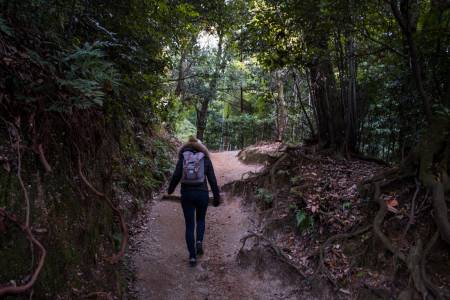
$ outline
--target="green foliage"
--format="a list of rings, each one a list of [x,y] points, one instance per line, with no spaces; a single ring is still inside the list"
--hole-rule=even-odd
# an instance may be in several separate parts
[[[230,149],[240,148],[247,145],[253,144],[259,141],[270,140],[273,134],[274,128],[274,122],[273,118],[258,118],[258,116],[250,114],[245,114],[234,116],[224,119],[215,112],[211,112],[209,118],[207,127],[205,140],[209,147],[216,149],[220,149],[223,138],[227,139]]]
[[[342,207],[344,210],[349,209],[352,207],[352,203],[347,201],[346,203],[345,201],[342,205]]]
[[[173,160],[172,156],[175,152],[175,150],[171,144],[162,138],[154,137],[150,140],[144,137],[139,142],[129,137],[131,136],[126,136],[121,142],[125,156],[124,159],[128,163],[124,165],[119,165],[117,171],[123,174],[127,180],[120,182],[130,188],[138,190],[150,191],[155,189],[161,185],[167,178],[173,165]],[[141,151],[142,147],[147,151]],[[152,153],[158,154],[155,157]]]
[[[202,101],[210,100],[205,140],[212,149],[235,149],[275,137],[279,110],[278,96],[283,94],[288,117],[284,142],[298,143],[320,126],[318,111],[323,103],[317,94],[318,78],[325,77],[336,93],[327,95],[327,105],[350,102],[352,90],[356,90],[353,113],[347,106],[328,113],[341,116],[344,121],[353,118],[359,152],[398,162],[414,147],[426,125],[422,110],[423,102],[411,72],[409,46],[388,5],[382,1],[313,0],[299,1],[249,0],[171,1],[165,0],[92,1],[0,0],[0,50],[11,56],[1,60],[2,114],[22,117],[24,142],[42,143],[52,165],[62,173],[45,175],[66,181],[44,182],[44,189],[50,194],[64,194],[63,200],[50,198],[46,204],[53,206],[51,236],[59,238],[49,245],[49,255],[41,290],[36,289],[37,297],[51,296],[67,286],[67,278],[84,257],[93,261],[97,258],[99,241],[106,235],[117,244],[122,238],[112,223],[110,211],[98,204],[86,203],[71,187],[78,182],[73,173],[73,142],[80,142],[83,156],[93,160],[85,164],[86,173],[106,192],[114,193],[112,186],[131,192],[139,191],[146,196],[165,181],[172,166],[173,147],[160,136],[174,132],[182,141],[194,133]],[[448,48],[450,11],[440,6],[442,1],[410,1],[407,11],[417,49],[425,92],[432,100],[434,117],[450,118],[448,97],[450,60]],[[0,205],[22,212],[20,197],[6,197],[10,191],[17,192],[17,187],[1,175],[2,199]],[[2,268],[11,270],[10,275],[26,274],[27,269],[13,253],[13,245],[6,236],[1,238],[11,257],[11,267],[6,260],[0,262]],[[312,228],[315,220],[306,212],[293,205],[296,226],[302,231]],[[275,197],[267,190],[259,187],[254,194],[264,205],[271,206]],[[24,175],[35,174],[40,162],[34,161],[24,168]],[[85,249],[74,249],[68,241],[79,236]],[[202,47],[198,41],[201,34],[210,37],[211,47]],[[219,36],[223,39],[221,57],[216,43]],[[78,125],[65,127],[61,119]],[[293,176],[290,183],[297,185],[300,179]],[[314,67],[328,68],[313,74]],[[343,209],[350,209],[350,203],[343,203]],[[276,88],[283,84],[283,93]],[[11,102],[11,109],[3,110]],[[337,137],[347,134],[339,131]],[[306,116],[312,120],[311,128]],[[17,245],[23,250],[20,239]]]
[[[66,66],[68,70],[64,79],[59,79],[58,82],[62,88],[69,89],[75,96],[71,97],[71,101],[70,105],[64,102],[56,102],[47,109],[51,111],[71,111],[72,107],[79,109],[86,109],[93,106],[102,106],[107,93],[113,92],[119,85],[119,81],[118,74],[113,63],[107,61],[104,53],[101,49],[105,44],[96,42],[92,44],[86,43],[81,47],[76,47],[74,51],[67,53],[61,61]]]
[[[301,180],[302,179],[301,176],[294,176],[290,178],[290,180],[291,184],[296,185],[294,184],[298,184]]]
[[[270,205],[272,204],[273,200],[273,195],[267,189],[263,188],[257,188],[255,192],[255,194],[256,198],[264,202],[265,204]]]
[[[186,142],[190,135],[191,136],[195,136],[196,132],[196,128],[194,124],[192,124],[188,119],[184,119],[176,123],[176,137],[181,141]]]
[[[0,74],[1,98],[10,99],[2,106],[0,114],[6,118],[22,120],[20,133],[24,149],[22,173],[32,200],[32,223],[49,231],[38,236],[47,250],[45,265],[33,289],[35,298],[74,298],[71,288],[81,291],[109,290],[122,297],[117,289],[112,265],[98,263],[115,250],[122,239],[119,227],[110,207],[100,201],[94,201],[87,187],[80,181],[76,171],[78,150],[81,155],[83,171],[93,186],[110,197],[124,214],[127,222],[157,188],[166,180],[173,163],[174,147],[158,134],[165,137],[164,124],[175,116],[168,114],[172,107],[162,82],[169,63],[167,51],[177,35],[184,31],[198,15],[194,6],[162,0],[135,0],[119,2],[67,0],[57,1],[32,0],[16,1],[0,0]],[[8,234],[1,237],[1,268],[0,283],[9,284],[9,280],[21,280],[30,272],[29,247],[23,245],[23,235],[7,228]],[[5,189],[0,205],[23,220],[23,200],[18,188],[12,184],[2,184],[9,177],[0,172],[0,186]],[[41,144],[54,171],[44,176],[39,158],[31,149],[31,141]],[[0,148],[9,150],[8,133],[2,121],[0,135],[5,141]],[[85,280],[84,275],[89,273],[94,265],[101,275]],[[33,194],[42,187],[42,195]],[[43,182],[36,183],[39,177]]]
[[[161,138],[153,138],[151,145],[153,152],[159,154],[154,157],[153,161],[153,165],[151,169],[153,172],[153,176],[159,181],[159,185],[163,183],[168,177],[172,169],[173,165],[173,156],[176,152],[174,146],[169,142],[165,139]]]
[[[314,221],[313,217],[302,210],[297,210],[295,213],[295,219],[297,228],[302,232],[306,230],[309,230],[313,228],[314,226]]]
[[[447,119],[448,120],[450,120],[450,107],[446,107],[438,104],[434,106],[434,111],[435,109],[436,114]]]
[[[12,29],[8,26],[5,20],[0,16],[0,31],[9,36],[12,36],[13,34],[13,33]]]
[[[313,216],[309,214],[302,209],[299,208],[297,204],[293,203],[289,203],[289,209],[294,212],[293,213],[294,218],[297,229],[301,232],[312,230],[314,227],[314,220]]]

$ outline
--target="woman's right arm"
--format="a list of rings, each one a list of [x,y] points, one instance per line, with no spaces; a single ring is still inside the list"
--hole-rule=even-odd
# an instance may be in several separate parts
[[[181,179],[182,175],[183,162],[182,159],[178,159],[178,161],[175,170],[173,174],[169,185],[168,192],[169,195],[173,193],[177,185]]]
[[[213,193],[214,201],[215,199],[214,203],[218,205],[220,201],[220,191],[218,186],[216,177],[214,171],[213,165],[210,159],[208,157],[207,162],[208,162],[208,166],[206,169],[206,175],[210,186]]]

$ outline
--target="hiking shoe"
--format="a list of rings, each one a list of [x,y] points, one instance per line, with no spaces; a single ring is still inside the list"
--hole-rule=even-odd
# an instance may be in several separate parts
[[[196,258],[190,258],[189,260],[189,264],[191,267],[195,267],[197,263],[197,262]]]
[[[202,242],[197,242],[196,246],[197,252],[196,250],[197,254],[198,255],[203,255],[204,253],[202,245]]]

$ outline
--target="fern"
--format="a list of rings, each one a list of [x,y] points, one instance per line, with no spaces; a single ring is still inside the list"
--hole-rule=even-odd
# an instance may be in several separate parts
[[[11,28],[7,25],[5,20],[0,16],[0,31],[9,36],[13,36],[13,33]]]
[[[264,201],[264,203],[268,204],[272,204],[273,200],[273,195],[267,190],[263,188],[258,188],[256,191],[255,196],[260,200]]]
[[[314,221],[313,217],[306,213],[305,211],[301,210],[297,210],[295,214],[295,219],[297,228],[302,232],[306,230],[308,230],[312,229],[314,225]]]
[[[64,87],[75,92],[76,96],[71,98],[72,106],[81,109],[85,109],[95,105],[102,106],[106,95],[106,90],[115,90],[119,85],[119,77],[113,63],[107,61],[104,53],[101,48],[105,45],[99,41],[92,44],[87,43],[80,47],[76,47],[74,51],[66,54],[61,60],[68,68],[65,79],[59,80],[59,84]],[[60,110],[62,109],[53,107],[53,110]]]

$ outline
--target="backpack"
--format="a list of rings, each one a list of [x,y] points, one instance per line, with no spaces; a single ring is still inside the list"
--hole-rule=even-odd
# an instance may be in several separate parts
[[[184,151],[183,154],[183,171],[182,176],[181,183],[186,184],[197,185],[203,183],[205,179],[204,164],[204,160],[205,154],[201,152],[194,153],[190,151]]]

